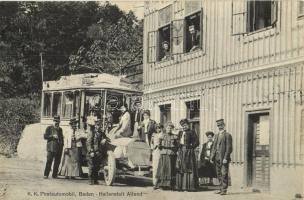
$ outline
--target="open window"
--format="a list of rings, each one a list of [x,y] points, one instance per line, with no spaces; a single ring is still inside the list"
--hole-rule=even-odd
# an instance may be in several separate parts
[[[46,117],[51,117],[51,107],[52,93],[44,93],[43,102],[44,100],[43,109],[43,116]]]
[[[171,37],[170,24],[163,27],[159,28],[158,34],[159,38],[158,43],[159,41],[158,45],[159,49],[158,50],[159,54],[158,55],[158,59],[156,60],[160,61],[169,60],[171,55]]]
[[[172,44],[171,40],[172,38],[171,31],[172,11],[172,5],[170,5],[166,7],[159,10],[158,27],[158,41],[157,39],[158,45],[157,43],[158,47],[157,61],[162,61],[171,59],[171,54]]]
[[[172,121],[171,120],[171,104],[163,104],[165,105],[161,105],[159,106],[160,112],[160,123],[164,125],[168,122]]]
[[[272,0],[266,0],[264,1],[234,1],[232,4],[232,35],[240,35],[261,30],[265,29],[265,28],[277,26],[276,25],[278,17],[278,1]]]
[[[185,1],[185,31],[186,35],[185,40],[185,52],[190,52],[198,50],[202,48],[202,38],[203,34],[202,29],[202,16],[203,16],[202,12],[202,8],[201,1],[199,0],[196,0],[192,1]]]
[[[299,18],[302,17],[300,18],[304,17],[304,0],[299,0],[298,3],[298,16]]]
[[[276,24],[277,20],[277,1],[271,1],[267,0],[269,1],[248,1],[247,4],[248,11],[247,16],[247,21],[248,27],[247,25],[248,32],[252,32],[269,27],[273,26]]]
[[[55,116],[60,116],[61,114],[61,103],[62,93],[60,92],[54,92],[53,95],[53,100],[52,115]]]
[[[63,118],[72,118],[73,116],[73,107],[74,97],[74,93],[71,91],[67,91],[69,92],[64,92],[63,95],[63,107],[62,114]]]

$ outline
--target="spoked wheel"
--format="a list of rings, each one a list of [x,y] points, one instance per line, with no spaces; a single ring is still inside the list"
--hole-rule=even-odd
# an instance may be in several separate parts
[[[116,162],[115,157],[112,151],[108,151],[107,154],[107,162],[105,166],[104,167],[104,179],[107,186],[111,186],[114,182],[116,173]]]

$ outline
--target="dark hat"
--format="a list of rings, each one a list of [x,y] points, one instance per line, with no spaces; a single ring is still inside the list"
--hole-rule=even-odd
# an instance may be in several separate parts
[[[169,127],[174,128],[174,124],[171,122],[167,122],[166,125],[166,127],[171,126]]]
[[[180,120],[180,125],[186,124],[190,124],[189,120],[185,118],[185,119]]]
[[[95,120],[95,126],[96,124],[100,125],[102,122],[102,120],[98,118],[96,119]]]
[[[69,124],[74,124],[78,123],[78,120],[75,118],[71,118]]]
[[[58,122],[60,122],[60,116],[54,116],[53,121]]]
[[[148,114],[146,115],[151,116],[150,110],[145,110],[144,109],[143,114]]]
[[[160,128],[163,129],[164,127],[161,123],[157,123],[156,126],[156,128]]]
[[[222,124],[224,124],[224,119],[221,118],[221,119],[216,120],[217,125]]]
[[[208,137],[210,134],[213,138],[214,134],[212,131],[208,131],[205,133],[207,137]]]

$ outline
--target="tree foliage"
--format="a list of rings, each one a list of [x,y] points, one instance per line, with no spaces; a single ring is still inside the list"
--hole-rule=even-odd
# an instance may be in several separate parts
[[[106,52],[102,47],[107,47],[109,56],[118,64],[117,55],[124,56],[128,61],[133,59],[126,57],[128,49],[131,53],[136,51],[136,47],[126,43],[126,41],[136,41],[135,37],[142,36],[138,32],[140,26],[136,25],[138,22],[132,13],[125,13],[116,6],[108,3],[103,5],[96,2],[0,2],[0,94],[8,97],[40,92],[41,86],[40,53],[43,53],[44,69],[44,80],[53,80],[58,78],[63,75],[67,75],[72,72],[75,73],[97,71],[101,72],[101,66],[105,66],[107,72],[114,72],[110,68],[116,66],[123,67],[124,63],[120,62],[119,65],[114,65],[104,56]],[[137,45],[142,43],[131,42]],[[116,28],[122,29],[115,32]],[[83,68],[83,66],[88,66],[88,68]]]
[[[75,73],[80,73],[84,71],[99,72],[104,72],[118,74],[122,74],[123,69],[130,64],[136,62],[140,62],[142,59],[142,21],[138,21],[132,12],[123,15],[113,8],[109,9],[109,5],[105,5],[105,10],[108,10],[109,16],[120,16],[114,19],[110,18],[102,18],[98,23],[94,24],[88,28],[87,37],[92,39],[92,43],[87,46],[84,45],[79,48],[77,54],[70,56],[70,69]]]

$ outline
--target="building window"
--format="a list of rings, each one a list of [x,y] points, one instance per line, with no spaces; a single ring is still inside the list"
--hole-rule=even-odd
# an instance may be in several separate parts
[[[158,32],[159,39],[158,50],[159,54],[158,55],[158,61],[160,61],[169,60],[171,57],[171,39],[170,28],[170,24],[160,28]]]
[[[171,104],[163,104],[165,105],[161,105],[159,106],[160,112],[160,123],[164,125],[168,122],[171,122]]]
[[[53,101],[52,114],[53,116],[57,116],[55,115],[60,116],[61,114],[61,102],[62,94],[59,92],[55,92],[53,95]]]
[[[190,101],[186,102],[187,112],[187,118],[190,122],[191,129],[195,131],[200,139],[200,100],[193,100],[195,101]]]
[[[247,22],[247,26],[248,32],[252,32],[269,27],[274,26],[277,20],[277,2],[275,1],[271,1],[267,0],[269,1],[248,1],[247,5],[248,9],[247,18],[248,16]]]
[[[301,129],[300,134],[300,153],[299,157],[300,155],[300,160],[304,160],[304,109],[302,109],[301,112],[301,118],[300,131]]]
[[[158,32],[158,52],[157,61],[161,61],[168,60],[171,58],[171,24],[170,26],[172,19],[172,5],[170,5],[166,7],[159,10],[158,27],[159,27]]]
[[[52,94],[50,93],[44,93],[44,99],[43,112],[43,116],[46,117],[51,117],[51,104]]]
[[[186,43],[186,52],[191,52],[197,50],[201,48],[201,25],[201,12],[198,12],[196,13],[186,17],[185,19],[186,29],[186,39],[185,37]]]
[[[304,0],[299,0],[298,3],[298,17],[304,17]]]

